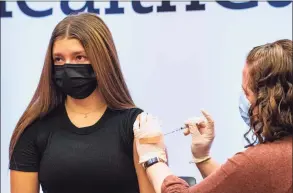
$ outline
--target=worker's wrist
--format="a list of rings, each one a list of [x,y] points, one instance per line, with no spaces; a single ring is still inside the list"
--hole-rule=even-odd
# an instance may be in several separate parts
[[[199,164],[204,163],[210,160],[212,158],[208,155],[203,157],[197,158],[193,157],[193,159],[189,162],[192,163]]]

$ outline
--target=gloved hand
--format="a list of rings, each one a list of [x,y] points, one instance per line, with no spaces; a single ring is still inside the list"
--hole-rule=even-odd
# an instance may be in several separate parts
[[[195,163],[199,163],[208,160],[210,157],[210,149],[212,145],[215,136],[214,129],[214,122],[211,117],[208,113],[202,110],[202,115],[203,113],[204,117],[198,117],[190,119],[185,122],[186,129],[184,132],[185,136],[191,134],[192,136],[192,143],[191,148],[193,156],[193,160]]]
[[[139,162],[140,164],[145,162],[155,157],[158,157],[167,162],[167,158],[166,156],[164,140],[162,131],[161,130],[161,126],[159,120],[151,115],[143,112],[138,117],[134,124],[133,130],[134,132],[135,141],[139,158]]]

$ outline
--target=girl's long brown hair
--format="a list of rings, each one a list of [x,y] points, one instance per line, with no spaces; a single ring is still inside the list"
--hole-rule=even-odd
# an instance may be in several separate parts
[[[292,52],[292,40],[285,39],[253,48],[248,55],[247,59],[247,63],[249,70],[249,82],[248,86],[255,95],[256,101],[251,106],[249,111],[251,124],[251,128],[244,136],[249,143],[249,146],[262,143],[271,142],[282,138],[286,136],[293,136],[293,75]],[[254,133],[255,138],[253,142],[250,141],[247,136],[251,131]]]
[[[99,85],[99,89],[109,108],[116,109],[126,109],[136,107],[132,99],[124,79],[119,62],[117,53],[111,33],[105,23],[96,15],[88,13],[81,13],[83,14],[72,15],[68,16],[57,25],[52,33],[48,47],[39,83],[32,99],[25,111],[18,122],[11,138],[9,150],[9,155],[10,157],[19,138],[25,129],[34,121],[46,115],[64,101],[64,97],[55,87],[52,81],[52,69],[53,65],[52,54],[52,47],[56,39],[69,38],[74,38],[79,40],[83,46],[92,65],[96,73]]]

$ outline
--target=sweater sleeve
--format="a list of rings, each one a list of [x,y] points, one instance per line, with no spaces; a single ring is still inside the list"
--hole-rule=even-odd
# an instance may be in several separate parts
[[[168,176],[164,181],[162,185],[162,193],[220,193],[224,192],[226,193],[249,192],[255,192],[256,190],[254,185],[256,180],[260,178],[263,172],[259,172],[259,167],[251,159],[245,152],[237,154],[230,159],[216,171],[203,180],[202,182],[194,186],[190,187],[182,180],[177,177],[173,176]],[[265,189],[264,184],[260,183],[257,188],[260,190]],[[258,172],[254,171],[258,170]]]

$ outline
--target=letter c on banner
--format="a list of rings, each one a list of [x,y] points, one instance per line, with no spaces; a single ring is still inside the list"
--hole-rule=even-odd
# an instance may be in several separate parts
[[[25,14],[32,17],[45,17],[51,15],[52,15],[53,11],[53,9],[51,8],[46,10],[40,11],[34,10],[29,7],[25,1],[17,1],[17,3],[21,11]]]
[[[133,9],[136,13],[143,14],[149,13],[153,12],[153,6],[146,7],[142,6],[140,1],[132,1],[132,5]]]
[[[226,8],[236,10],[246,9],[256,7],[258,6],[258,2],[257,1],[241,2],[243,3],[238,2],[238,3],[227,1],[216,1],[218,4]]]
[[[291,1],[268,1],[269,4],[274,7],[279,8],[285,7],[291,4],[293,2]]]

